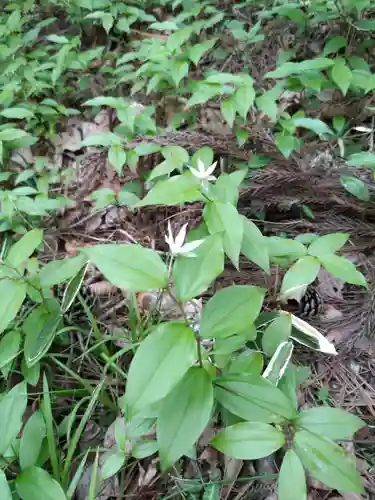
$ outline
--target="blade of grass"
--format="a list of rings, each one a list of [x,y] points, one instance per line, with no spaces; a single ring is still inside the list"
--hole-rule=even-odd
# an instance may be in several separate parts
[[[92,471],[89,491],[88,500],[96,500],[97,496],[96,494],[97,486],[98,472],[99,452],[99,448],[97,448],[95,459],[95,460],[92,466]]]
[[[46,375],[43,373],[43,409],[44,417],[46,425],[46,434],[51,465],[54,478],[60,483],[60,477],[59,462],[55,437],[54,434],[54,429],[53,418],[51,404],[51,400],[49,391],[49,387]]]
[[[90,450],[87,450],[71,481],[68,489],[66,494],[68,500],[71,500],[80,481],[83,474],[86,463]]]

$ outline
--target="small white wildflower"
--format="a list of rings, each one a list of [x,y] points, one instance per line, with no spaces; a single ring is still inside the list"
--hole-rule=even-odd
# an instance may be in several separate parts
[[[189,257],[194,257],[196,256],[192,251],[199,247],[203,243],[203,239],[190,242],[184,244],[185,238],[186,237],[187,223],[182,227],[176,237],[175,239],[173,236],[170,221],[168,221],[168,235],[169,236],[165,235],[165,240],[169,247],[170,251],[173,256],[182,255]]]
[[[205,168],[204,163],[199,159],[198,158],[197,164],[197,168],[189,167],[189,168],[193,175],[201,181],[201,183],[207,183],[205,182],[216,180],[216,177],[212,174],[216,168],[217,162],[215,162],[206,169]]]

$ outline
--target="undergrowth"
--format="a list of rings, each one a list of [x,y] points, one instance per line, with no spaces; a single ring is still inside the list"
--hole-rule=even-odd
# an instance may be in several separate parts
[[[236,459],[255,460],[272,455],[278,463],[277,489],[280,500],[307,499],[307,474],[340,492],[364,492],[354,458],[339,444],[366,424],[357,417],[327,404],[300,410],[296,390],[307,375],[291,356],[297,345],[335,356],[335,346],[305,320],[285,310],[289,300],[299,303],[322,267],[336,277],[356,286],[368,287],[365,276],[340,252],[351,236],[343,233],[301,235],[296,238],[264,236],[254,221],[236,209],[242,187],[251,181],[252,168],[267,168],[267,155],[255,155],[248,161],[220,163],[211,147],[203,146],[193,152],[181,146],[144,143],[128,148],[134,138],[193,128],[203,107],[215,103],[239,148],[252,152],[256,138],[267,137],[268,148],[288,159],[311,143],[327,148],[349,167],[374,167],[372,94],[375,84],[371,63],[375,25],[371,1],[254,2],[136,1],[130,3],[88,0],[41,2],[29,0],[4,4],[1,14],[0,43],[0,150],[1,164],[0,369],[2,374],[0,408],[0,495],[3,500],[75,499],[83,477],[90,472],[85,499],[110,498],[100,493],[104,479],[117,478],[117,494],[126,499],[126,478],[137,462],[153,457],[160,472],[179,471],[185,458],[196,459],[196,444],[208,427],[214,432],[208,446]],[[90,195],[96,210],[125,205],[135,218],[147,207],[201,204],[202,220],[198,228],[169,227],[165,239],[166,246],[147,248],[135,243],[104,243],[85,246],[73,254],[45,262],[48,224],[77,203],[68,193],[75,173],[54,163],[54,141],[70,118],[90,120],[103,110],[110,117],[108,128],[83,140],[80,147],[103,149],[120,179],[130,171],[138,179],[119,191],[104,186]],[[93,266],[124,296],[129,321],[113,334],[94,316],[91,297],[85,293],[85,279]],[[240,254],[269,274],[271,264],[286,271],[273,297],[267,289],[251,285],[231,286],[217,291],[202,305],[201,298],[229,264],[240,270]],[[180,487],[163,497],[219,498],[224,480],[211,471],[184,494]],[[341,176],[343,190],[365,202],[371,201],[369,179],[346,173]],[[335,114],[329,118],[318,111],[328,102],[360,102],[358,115]],[[91,421],[101,430],[112,428],[112,443],[96,442],[81,446]],[[143,158],[158,152],[162,159],[152,170],[141,168]],[[283,50],[271,51],[286,31],[293,39]],[[159,115],[167,100],[176,102],[172,117]],[[173,319],[164,318],[161,309],[166,302],[177,311]],[[310,209],[303,206],[306,217],[314,217]],[[313,40],[319,32],[323,43]],[[145,295],[152,306],[144,307]]]

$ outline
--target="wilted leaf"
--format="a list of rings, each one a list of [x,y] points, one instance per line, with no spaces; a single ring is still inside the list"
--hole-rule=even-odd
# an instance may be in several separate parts
[[[304,320],[284,311],[280,311],[280,314],[290,315],[292,321],[292,325],[300,332],[302,332],[303,336],[297,335],[292,331],[291,337],[298,342],[309,347],[319,350],[324,353],[330,354],[337,355],[336,349],[333,344],[326,339],[318,330]]]

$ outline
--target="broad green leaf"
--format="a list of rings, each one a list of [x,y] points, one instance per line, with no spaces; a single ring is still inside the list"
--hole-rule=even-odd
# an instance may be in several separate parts
[[[43,240],[43,231],[39,229],[33,229],[25,234],[22,238],[11,247],[9,252],[7,256],[6,262],[12,267],[17,268],[26,261],[40,244]]]
[[[279,315],[267,326],[263,334],[262,339],[262,344],[263,350],[268,356],[272,356],[276,351],[279,345],[284,342],[288,340],[290,336],[292,324],[290,316],[283,315]]]
[[[343,36],[337,36],[329,38],[329,39],[325,46],[323,50],[323,56],[326,56],[330,54],[338,52],[341,48],[343,48],[347,46],[347,41],[345,37]]]
[[[70,279],[65,289],[63,297],[61,304],[61,310],[64,315],[68,311],[75,299],[80,290],[83,283],[88,266],[87,263],[74,277]]]
[[[121,146],[123,141],[121,137],[111,132],[102,133],[91,135],[82,141],[81,145],[86,147],[89,146],[98,146],[109,147],[115,145]]]
[[[148,181],[150,181],[170,173],[177,168],[172,164],[171,164],[164,160],[164,161],[159,164],[155,167],[153,169],[150,174],[148,178]],[[134,205],[139,202],[137,201],[133,203]]]
[[[280,293],[283,298],[295,298],[298,302],[301,298],[301,294],[304,295],[306,286],[312,283],[316,278],[320,269],[320,263],[317,258],[310,256],[305,256],[298,260],[289,268],[282,281]]]
[[[292,338],[301,344],[316,350],[319,350],[324,353],[335,355],[337,355],[336,349],[332,343],[314,327],[302,319],[297,317],[290,313],[281,310],[279,314],[284,314],[291,317],[292,325],[295,328],[292,330],[291,337]]]
[[[102,458],[102,465],[100,469],[100,477],[103,481],[111,477],[117,473],[121,468],[124,464],[126,460],[126,456],[124,451],[118,450],[110,451],[104,454]]]
[[[234,359],[231,362],[229,368],[229,374],[243,374],[260,375],[261,371],[262,371],[264,362],[262,354],[260,352],[254,351],[247,349],[241,353]]]
[[[333,233],[319,237],[312,242],[308,248],[308,254],[319,258],[333,254],[338,250],[343,247],[349,238],[349,234],[343,233]]]
[[[254,102],[255,96],[255,91],[252,85],[241,85],[237,90],[234,96],[234,98],[237,104],[237,110],[240,115],[245,121],[249,110],[252,106]]]
[[[278,106],[276,101],[279,97],[280,92],[276,93],[274,92],[274,88],[265,92],[260,96],[256,100],[256,105],[259,109],[261,111],[267,115],[272,122],[276,122],[278,115]]]
[[[20,281],[2,279],[0,282],[0,294],[1,298],[0,307],[0,333],[2,333],[16,316],[26,296],[27,284]]]
[[[238,201],[239,195],[239,187],[243,180],[246,175],[246,170],[238,170],[230,174],[222,173],[217,180],[215,185],[213,188],[217,200],[226,203],[230,203],[236,207]]]
[[[39,380],[40,376],[40,363],[37,363],[31,367],[28,367],[26,362],[24,358],[22,360],[21,367],[21,371],[24,378],[27,382],[27,383],[31,385],[36,386]]]
[[[171,145],[173,146],[169,146],[162,148],[161,152],[164,157],[167,164],[174,169],[182,166],[189,161],[189,155],[187,151],[183,148],[179,146],[175,146]]]
[[[67,500],[67,498],[59,483],[52,478],[46,470],[34,466],[23,471],[16,479],[15,484],[17,493],[22,500],[47,500]]]
[[[211,147],[205,146],[198,150],[193,154],[191,163],[193,168],[197,169],[198,167],[198,160],[200,160],[204,165],[206,169],[213,163],[214,153],[213,149]]]
[[[341,176],[340,179],[341,185],[351,194],[361,200],[366,202],[370,200],[370,194],[368,186],[361,180],[357,178],[349,176]]]
[[[182,61],[174,60],[169,63],[169,75],[173,82],[176,88],[178,87],[182,79],[188,75],[189,69],[189,63],[184,61]]]
[[[204,338],[225,338],[252,328],[254,322],[260,312],[265,294],[265,290],[259,287],[243,285],[237,286],[234,285],[218,291],[206,304],[201,315],[200,330],[200,335]]]
[[[368,285],[366,279],[361,272],[357,270],[355,265],[350,261],[344,257],[333,255],[325,255],[319,257],[319,259],[324,268],[334,276],[334,277],[339,278],[349,283],[362,286],[368,289]]]
[[[199,183],[197,179],[191,175],[187,174],[188,175],[177,175],[163,181],[159,181],[153,186],[144,199],[134,205],[135,208],[139,208],[144,206],[157,205],[175,205],[183,203],[187,203],[201,200],[202,196]]]
[[[24,138],[25,137],[29,136],[30,135],[26,132],[22,130],[14,128],[11,128],[0,131],[0,141],[12,141]]]
[[[138,411],[163,398],[178,384],[188,370],[197,355],[194,331],[181,323],[168,322],[160,324],[147,336],[138,349],[131,363],[128,375],[125,398],[127,403],[133,412]]]
[[[3,470],[0,470],[0,498],[3,500],[12,500],[12,494],[5,474]]]
[[[204,368],[198,367],[191,367],[180,382],[167,396],[164,400],[157,421],[157,439],[159,447],[159,451],[162,470],[167,470],[184,454],[193,446],[209,422],[214,402],[212,382],[209,374]]]
[[[298,140],[292,135],[286,135],[283,133],[276,133],[275,136],[275,143],[280,152],[282,153],[285,158],[289,158],[290,154],[298,147]]]
[[[4,109],[4,110],[0,112],[0,116],[2,116],[8,119],[21,119],[32,118],[34,115],[34,113],[24,108],[18,107],[11,107],[13,108]]]
[[[347,163],[350,166],[356,166],[375,167],[375,154],[370,152],[362,152],[360,153],[356,153],[351,155]]]
[[[307,500],[307,494],[306,479],[304,470],[300,460],[294,450],[288,449],[283,459],[278,480],[278,500]]]
[[[329,487],[340,491],[354,492],[363,493],[362,479],[356,468],[354,458],[349,457],[343,448],[332,442],[329,438],[303,430],[298,430],[294,437],[294,449],[303,465],[311,474],[314,478],[319,480]]]
[[[224,101],[222,101],[220,109],[222,114],[224,118],[227,122],[230,128],[231,127],[232,129],[235,118],[237,107],[237,105],[233,98]]]
[[[268,380],[275,385],[278,385],[279,380],[280,380],[289,364],[292,355],[293,349],[293,342],[282,342],[277,348],[271,359],[268,364],[262,376]]]
[[[69,43],[69,39],[67,37],[59,35],[53,34],[50,35],[46,37],[46,39],[51,42],[61,44],[65,44]]]
[[[131,244],[104,244],[85,248],[84,253],[88,256],[89,260],[93,262],[110,282],[119,288],[134,292],[148,291],[154,288],[165,288],[168,283],[168,275],[166,266],[158,254],[150,249],[145,248],[139,245]]]
[[[299,74],[314,70],[323,70],[328,68],[334,65],[335,63],[332,59],[324,58],[318,58],[310,60],[306,60],[300,63],[288,62],[284,63],[275,70],[267,73],[264,78],[283,78],[295,74]]]
[[[343,95],[345,96],[352,80],[352,73],[350,69],[344,63],[338,62],[332,69],[331,77],[334,82],[340,89]]]
[[[0,369],[4,377],[7,377],[11,368],[12,363],[17,356],[18,355],[21,342],[21,336],[19,330],[12,330],[7,333],[1,338],[0,343]]]
[[[325,436],[333,440],[349,438],[362,427],[366,425],[363,421],[356,416],[349,413],[341,409],[324,406],[320,407],[316,407],[301,411],[299,416],[294,423],[301,429],[312,432],[316,434]]]
[[[113,168],[115,169],[119,176],[121,174],[124,166],[126,162],[126,153],[124,150],[123,146],[115,144],[110,147],[110,148],[108,152],[108,159]]]
[[[267,240],[255,224],[244,216],[242,216],[243,226],[243,237],[241,247],[241,253],[245,255],[248,259],[256,264],[268,274],[270,273],[270,267]]]
[[[271,237],[266,237],[269,255],[271,257],[289,257],[296,258],[305,256],[307,253],[307,249],[303,244],[296,240],[273,236]]]
[[[83,267],[87,262],[88,258],[83,252],[74,257],[62,260],[55,260],[48,263],[42,268],[38,276],[42,287],[50,287],[68,280],[75,276]]]
[[[176,291],[177,299],[181,302],[187,301],[203,293],[210,285],[224,270],[224,254],[222,238],[220,234],[207,237],[203,243],[194,251],[196,257],[190,258],[182,256],[178,256],[175,261],[173,268],[173,279]]]
[[[188,100],[185,106],[187,110],[188,109],[199,104],[203,104],[207,102],[215,96],[223,94],[223,89],[224,85],[220,84],[207,84],[201,83],[196,91],[192,95]]]
[[[157,441],[151,441],[153,440],[148,441],[144,440],[145,441],[140,441],[133,446],[132,451],[132,457],[133,457],[139,460],[149,457],[154,454],[159,450]]]
[[[266,423],[256,422],[242,422],[226,428],[225,430],[217,434],[211,441],[211,445],[226,455],[239,459],[249,460],[253,460],[268,456],[283,446],[285,442],[284,434],[272,426]]]
[[[168,37],[167,44],[166,44],[168,49],[172,51],[173,51],[181,47],[181,45],[185,43],[190,37],[192,35],[193,29],[192,27],[187,27],[185,28],[181,28],[176,31],[171,35]]]
[[[106,106],[117,109],[125,108],[126,106],[126,102],[125,100],[121,98],[117,98],[109,96],[98,96],[83,103],[83,106],[91,106],[95,107]]]
[[[223,406],[232,413],[246,420],[266,422],[274,422],[278,423],[288,419],[293,419],[297,415],[292,403],[284,393],[274,385],[263,377],[256,375],[246,375],[246,377],[236,376],[232,376],[224,378],[218,378],[214,381],[216,386],[215,393],[216,397]]]
[[[308,129],[314,132],[319,135],[324,134],[328,134],[332,135],[333,133],[332,131],[325,123],[318,119],[306,118],[294,118],[290,121],[297,127],[300,127]]]
[[[46,427],[41,411],[35,411],[27,421],[23,429],[20,442],[19,459],[21,469],[24,470],[35,465],[36,465],[39,455],[44,437],[46,436]]]
[[[235,207],[231,203],[215,202],[211,202],[206,204],[203,214],[205,221],[210,233],[213,234],[220,232],[224,232],[223,237],[224,250],[236,268],[239,269],[239,257],[243,235],[243,225],[242,218]]]
[[[54,340],[57,330],[61,327],[62,321],[59,302],[55,299],[47,299],[40,305],[31,311],[23,323],[22,328],[25,334],[24,354],[26,363],[30,367],[37,363],[44,355],[48,350]]]
[[[215,44],[218,38],[214,38],[214,39],[203,41],[205,42],[195,45],[191,46],[187,48],[187,54],[190,60],[196,65],[198,64],[200,60],[204,53],[211,49]]]
[[[0,454],[2,457],[13,441],[17,436],[22,426],[22,418],[26,408],[27,402],[27,386],[25,382],[21,382],[15,386],[0,399],[0,413],[1,417],[0,422]]]

